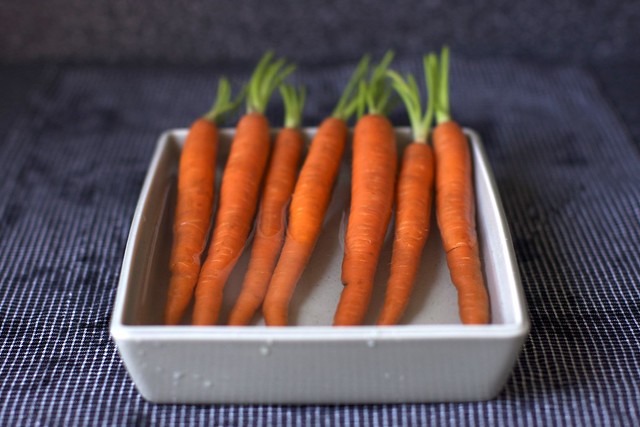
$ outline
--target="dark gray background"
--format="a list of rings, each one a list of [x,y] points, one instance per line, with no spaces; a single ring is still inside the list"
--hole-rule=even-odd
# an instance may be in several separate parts
[[[505,55],[556,62],[617,63],[636,61],[640,58],[640,2],[631,0],[576,0],[536,1],[488,0],[484,1],[444,0],[369,1],[365,0],[192,1],[80,0],[6,0],[0,3],[0,60],[15,62],[36,60],[59,61],[210,63],[252,61],[270,48],[301,62],[334,62],[352,59],[367,51],[377,54],[391,47],[401,55],[415,55],[448,43],[462,54],[472,56]]]

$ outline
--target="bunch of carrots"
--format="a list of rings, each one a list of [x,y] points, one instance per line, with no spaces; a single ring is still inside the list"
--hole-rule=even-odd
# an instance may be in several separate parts
[[[488,295],[483,280],[477,238],[470,148],[461,127],[451,119],[448,92],[449,49],[444,48],[439,59],[434,53],[423,57],[424,75],[428,96],[424,108],[415,76],[403,76],[389,68],[394,56],[389,51],[379,63],[371,65],[367,55],[357,65],[331,115],[320,124],[304,157],[305,143],[301,128],[306,89],[285,82],[296,67],[268,52],[260,61],[242,92],[233,99],[229,82],[221,78],[214,107],[191,126],[181,154],[170,266],[171,275],[165,313],[165,324],[178,325],[193,302],[193,325],[217,325],[225,284],[255,227],[250,259],[241,289],[228,320],[228,325],[248,325],[261,309],[267,326],[288,326],[289,303],[299,280],[310,259],[319,236],[348,140],[349,118],[354,117],[351,197],[341,278],[344,286],[334,317],[335,326],[361,325],[368,309],[381,250],[395,205],[393,252],[383,308],[376,323],[387,326],[399,323],[409,302],[429,229],[432,204],[435,210],[453,284],[457,287],[460,318],[464,324],[485,324],[490,320]],[[222,177],[216,211],[214,211],[218,124],[245,101],[246,111],[239,121]],[[404,103],[411,125],[413,142],[404,149],[399,167],[394,127],[387,116],[397,97]],[[264,113],[276,90],[281,93],[285,109],[285,122],[272,143],[270,127]]]

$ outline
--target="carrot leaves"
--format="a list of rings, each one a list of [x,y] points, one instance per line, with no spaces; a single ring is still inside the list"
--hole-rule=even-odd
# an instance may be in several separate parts
[[[342,95],[336,107],[332,113],[332,117],[346,120],[355,113],[358,118],[362,117],[367,110],[370,114],[386,114],[392,106],[392,91],[385,78],[387,70],[393,59],[393,51],[388,51],[379,64],[372,70],[368,79],[367,76],[370,71],[370,55],[363,56],[348,82]]]
[[[306,95],[304,86],[302,86],[296,90],[295,86],[288,84],[282,84],[280,87],[280,92],[283,99],[285,112],[285,128],[299,128],[301,124],[302,114],[304,107]]]
[[[440,60],[434,52],[424,56],[423,61],[424,76],[427,89],[427,102],[424,114],[420,95],[420,90],[414,76],[408,73],[405,77],[392,70],[386,72],[393,88],[398,94],[405,105],[410,121],[414,141],[426,144],[434,116],[439,124],[451,120],[449,101],[448,84],[449,50],[445,45],[442,50]]]
[[[357,110],[359,102],[358,97],[358,87],[368,71],[370,59],[369,55],[365,55],[360,61],[348,82],[337,105],[332,113],[332,117],[338,118],[346,121]]]
[[[391,79],[391,84],[402,100],[408,113],[413,135],[413,139],[417,142],[426,143],[434,116],[434,98],[435,94],[433,86],[433,73],[429,72],[430,61],[428,56],[424,56],[423,61],[425,76],[425,83],[428,89],[428,97],[424,115],[423,112],[419,87],[413,75],[409,74],[404,78],[397,72],[390,70],[386,74]]]
[[[370,114],[386,114],[389,108],[392,91],[386,79],[386,73],[394,55],[392,51],[388,51],[384,56],[380,63],[375,67],[368,82],[365,82],[365,95],[367,108]]]
[[[439,66],[436,54],[430,54],[428,59],[429,63],[429,73],[433,76],[431,77],[433,90],[435,94],[434,106],[437,123],[443,123],[451,120],[449,97],[448,77],[449,67],[449,48],[446,46],[441,49],[440,62]]]
[[[285,78],[295,70],[295,65],[291,64],[287,64],[285,59],[281,58],[273,62],[274,52],[267,52],[258,63],[252,75],[248,84],[248,91],[246,101],[247,113],[257,113],[264,114],[269,100],[274,90],[279,87]]]
[[[394,105],[394,91],[398,95],[407,109],[414,139],[419,142],[426,142],[434,117],[439,124],[451,120],[448,88],[449,50],[446,45],[441,51],[440,58],[434,53],[424,56],[423,64],[428,97],[426,106],[423,110],[419,87],[414,76],[410,74],[403,76],[389,68],[394,56],[393,51],[388,51],[379,63],[370,70],[370,55],[364,55],[353,72],[331,116],[345,121],[355,113],[359,119],[366,113],[386,115]],[[228,78],[222,77],[219,82],[216,100],[210,111],[205,114],[204,118],[216,123],[239,107],[245,99],[247,113],[264,113],[274,91],[279,87],[285,104],[285,127],[299,127],[306,95],[302,86],[297,91],[292,85],[285,85],[284,81],[296,68],[294,64],[290,64],[283,58],[274,59],[274,53],[270,51],[265,54],[258,63],[249,81],[235,98],[232,98],[232,91]]]
[[[237,109],[244,98],[246,94],[246,87],[241,91],[235,99],[232,99],[232,92],[230,82],[226,77],[222,77],[219,81],[216,98],[211,110],[204,115],[204,119],[208,120],[214,123],[217,123],[224,119],[228,114],[230,114]]]

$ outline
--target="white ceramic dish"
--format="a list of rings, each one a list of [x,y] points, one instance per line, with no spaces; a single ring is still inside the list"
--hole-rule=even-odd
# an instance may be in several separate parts
[[[349,195],[349,158],[345,157],[321,238],[293,299],[291,317],[296,326],[267,328],[259,318],[251,327],[160,326],[167,285],[169,252],[177,165],[186,130],[172,130],[161,135],[147,175],[134,216],[123,262],[111,324],[111,332],[125,365],[141,394],[152,402],[209,403],[343,403],[465,401],[490,399],[500,391],[509,376],[529,329],[527,312],[509,233],[492,175],[478,135],[466,129],[473,151],[479,235],[485,277],[491,300],[492,324],[484,326],[464,326],[459,323],[455,289],[451,284],[435,221],[426,247],[413,298],[403,325],[381,328],[372,325],[381,305],[390,257],[391,237],[389,232],[380,263],[371,309],[365,326],[336,328],[329,326],[342,288],[340,280],[343,226]],[[226,287],[222,321],[237,294],[248,257],[245,250]],[[223,129],[218,168],[220,173],[233,133],[233,129]],[[397,129],[398,144],[408,143],[409,129]],[[311,136],[315,129],[306,129],[307,137]]]

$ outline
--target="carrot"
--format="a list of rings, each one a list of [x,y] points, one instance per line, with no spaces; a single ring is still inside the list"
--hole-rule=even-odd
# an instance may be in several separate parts
[[[215,167],[218,144],[218,130],[216,122],[226,113],[235,108],[241,100],[241,96],[234,101],[231,100],[231,88],[227,79],[222,78],[219,83],[216,101],[210,112],[195,121],[191,126],[181,153],[178,176],[177,202],[173,230],[173,242],[169,265],[171,274],[164,317],[166,325],[174,325],[180,322],[189,303],[200,271],[201,256],[205,246],[207,234],[210,226],[214,198],[215,176]]]
[[[303,87],[298,91],[291,85],[282,85],[281,90],[285,105],[285,125],[279,132],[273,150],[266,175],[259,211],[255,236],[253,242],[251,257],[243,282],[240,294],[230,314],[229,325],[247,325],[251,320],[262,303],[284,239],[286,206],[289,202],[295,183],[304,142],[304,138],[299,128],[304,104],[305,93]]]
[[[334,318],[334,325],[356,325],[361,323],[367,311],[371,296],[375,272],[392,211],[397,163],[396,142],[393,126],[384,114],[391,94],[390,88],[386,83],[385,72],[392,59],[390,51],[374,70],[369,82],[361,84],[361,94],[368,107],[368,114],[359,118],[354,131],[352,177],[351,191],[352,196],[345,241],[345,251],[342,267],[342,281],[345,286],[342,292]]]
[[[223,288],[244,247],[250,231],[256,209],[261,180],[267,163],[270,149],[269,123],[264,115],[271,94],[287,75],[293,71],[293,66],[282,67],[286,64],[283,59],[272,62],[273,53],[267,53],[256,68],[251,78],[247,95],[247,111],[238,124],[222,179],[219,204],[212,239],[206,260],[201,270],[195,292],[195,300],[192,323],[196,325],[214,325],[217,321],[222,302]]]
[[[413,141],[404,150],[397,186],[395,229],[390,274],[387,284],[385,299],[377,325],[392,325],[398,323],[409,302],[419,265],[421,255],[429,233],[435,165],[433,151],[427,140],[433,117],[433,90],[427,70],[427,56],[424,60],[425,79],[429,88],[429,97],[425,114],[422,116],[419,90],[414,76],[408,75],[406,80],[392,70],[388,74],[392,81],[392,85],[404,102],[411,122]]]
[[[272,326],[283,326],[288,324],[288,309],[290,300],[301,275],[309,260],[321,230],[325,214],[331,198],[332,189],[337,176],[346,143],[348,131],[346,122],[358,105],[352,97],[360,80],[367,70],[369,59],[364,57],[354,72],[331,116],[322,122],[315,135],[297,181],[289,210],[290,216],[284,246],[268,288],[263,307],[266,324]]]
[[[463,324],[485,324],[489,322],[489,300],[482,274],[475,220],[475,204],[472,177],[471,155],[467,139],[459,125],[452,120],[449,107],[448,84],[448,74],[449,52],[445,47],[442,52],[439,72],[436,56],[432,53],[429,57],[437,88],[435,111],[437,124],[433,133],[433,141],[436,163],[436,215],[453,283],[457,289],[458,295],[459,314]]]

